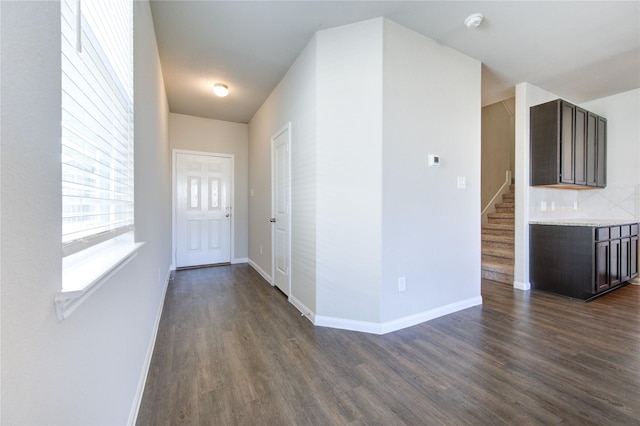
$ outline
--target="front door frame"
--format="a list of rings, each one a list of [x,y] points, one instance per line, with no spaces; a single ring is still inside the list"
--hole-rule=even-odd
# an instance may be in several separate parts
[[[177,260],[177,177],[177,157],[179,154],[194,155],[199,155],[203,156],[229,158],[231,163],[230,170],[230,175],[229,202],[231,207],[230,228],[230,259],[232,264],[235,257],[234,245],[235,215],[234,179],[235,155],[231,154],[209,152],[179,149],[172,149],[172,237],[171,270],[176,270]]]

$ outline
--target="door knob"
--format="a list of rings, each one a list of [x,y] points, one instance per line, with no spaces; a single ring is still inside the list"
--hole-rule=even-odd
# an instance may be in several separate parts
[[[276,218],[271,218],[270,221],[271,223],[275,223],[276,222]]]

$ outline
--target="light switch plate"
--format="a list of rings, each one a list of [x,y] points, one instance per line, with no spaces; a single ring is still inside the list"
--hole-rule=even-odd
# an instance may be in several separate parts
[[[457,188],[460,189],[466,189],[467,182],[466,181],[466,177],[462,176],[458,176],[457,179]]]
[[[439,155],[431,154],[429,154],[428,157],[428,164],[429,166],[438,167],[440,164],[440,159]]]

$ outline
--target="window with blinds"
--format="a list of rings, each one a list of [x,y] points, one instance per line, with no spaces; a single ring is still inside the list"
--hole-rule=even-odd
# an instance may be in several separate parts
[[[131,0],[61,0],[62,113],[62,239],[64,256],[70,255],[132,230],[134,223],[133,59],[133,13]]]

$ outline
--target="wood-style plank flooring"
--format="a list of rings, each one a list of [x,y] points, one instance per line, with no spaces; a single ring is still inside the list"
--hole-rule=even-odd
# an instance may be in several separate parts
[[[483,305],[442,317],[419,325],[382,336],[315,327],[296,310],[277,289],[270,286],[248,265],[229,266],[179,271],[169,285],[153,357],[137,421],[138,425],[471,425],[532,424],[559,425],[640,425],[640,287],[630,285],[588,303],[538,292],[522,292],[503,284],[483,280]]]

